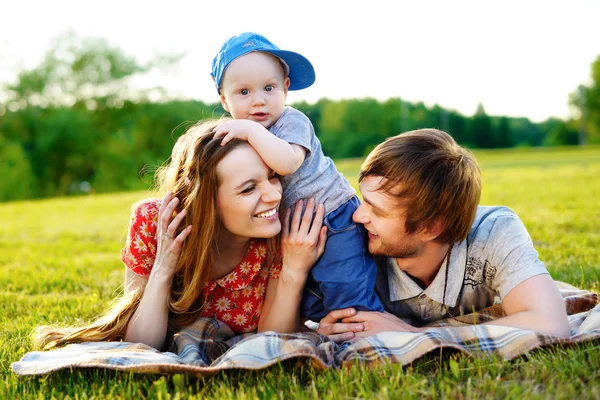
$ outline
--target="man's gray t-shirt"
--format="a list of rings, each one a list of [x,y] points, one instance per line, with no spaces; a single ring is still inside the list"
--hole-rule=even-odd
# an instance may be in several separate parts
[[[276,123],[270,127],[269,131],[279,138],[291,144],[295,144],[304,147],[306,151],[305,160],[296,172],[287,176],[283,177],[284,193],[283,201],[286,208],[292,206],[299,200],[314,197],[317,204],[324,203],[326,214],[333,211],[353,197],[356,193],[350,184],[336,168],[332,160],[324,155],[319,141],[309,118],[301,112],[291,107],[285,107],[284,111]]]
[[[444,299],[444,284],[447,265],[445,261],[430,286],[424,290],[404,272],[400,270],[394,258],[379,258],[376,289],[384,305],[385,310],[414,325],[422,325],[448,317],[468,314],[498,303],[517,285],[534,276],[548,273],[544,265],[539,259],[527,230],[516,214],[508,207],[489,207],[479,206],[474,222],[466,240],[454,245],[451,255],[446,291]]]

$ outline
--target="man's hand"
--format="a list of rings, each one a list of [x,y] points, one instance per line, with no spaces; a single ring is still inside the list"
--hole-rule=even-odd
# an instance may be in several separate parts
[[[356,332],[355,337],[360,338],[370,336],[378,333],[387,331],[408,332],[421,332],[425,330],[425,328],[419,328],[408,324],[392,314],[384,312],[359,311],[353,315],[342,318],[341,322],[344,324],[360,324],[365,328],[359,332]]]
[[[214,131],[215,133],[215,138],[222,136],[224,136],[222,140],[221,145],[223,146],[233,139],[238,139],[250,142],[251,135],[259,135],[267,130],[261,125],[254,121],[242,119],[237,120],[231,120],[217,126]]]
[[[361,332],[364,328],[363,324],[359,323],[344,323],[338,322],[344,318],[349,318],[356,314],[356,310],[352,308],[346,308],[348,309],[334,310],[327,314],[320,322],[317,332],[327,336],[332,340],[337,343],[353,339],[355,336],[355,332]]]
[[[410,332],[420,332],[425,330],[425,328],[419,328],[408,324],[392,314],[387,313],[364,311],[357,311],[352,308],[332,311],[321,320],[317,332],[327,336],[336,343],[370,336],[385,331]]]

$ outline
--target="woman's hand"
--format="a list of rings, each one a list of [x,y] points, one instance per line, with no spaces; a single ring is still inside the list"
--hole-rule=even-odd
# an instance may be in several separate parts
[[[288,210],[283,221],[282,238],[281,242],[283,257],[281,272],[278,279],[271,278],[267,286],[265,300],[258,327],[259,332],[270,330],[278,332],[294,332],[298,330],[300,313],[299,308],[303,290],[309,270],[323,253],[326,240],[327,228],[322,226],[324,215],[324,205],[319,205],[313,220],[314,199],[309,199],[303,217],[302,212],[303,200],[296,202],[294,214],[290,222],[291,210]]]
[[[306,279],[309,270],[323,253],[325,246],[327,234],[327,227],[323,226],[324,210],[324,206],[319,204],[313,219],[314,204],[315,200],[309,199],[303,216],[302,217],[303,200],[296,202],[294,213],[290,221],[291,209],[287,210],[283,223],[282,236],[282,251],[283,255],[282,278],[290,277],[293,279]]]
[[[183,243],[191,231],[192,227],[190,224],[177,235],[177,230],[186,215],[185,209],[174,215],[176,208],[179,203],[179,199],[170,192],[164,196],[158,215],[157,240],[157,250],[156,257],[152,271],[152,275],[156,276],[160,276],[170,281],[173,277],[180,256]]]
[[[179,201],[172,193],[167,193],[163,199],[158,215],[158,224],[156,233],[157,247],[156,257],[149,278],[140,277],[129,271],[127,273],[127,282],[134,286],[144,287],[142,297],[135,313],[129,321],[124,338],[125,341],[144,343],[160,350],[164,344],[167,331],[169,310],[168,303],[170,289],[184,241],[191,231],[191,226],[187,226],[180,233],[176,234],[178,228],[186,214],[185,209],[175,215],[176,208]]]

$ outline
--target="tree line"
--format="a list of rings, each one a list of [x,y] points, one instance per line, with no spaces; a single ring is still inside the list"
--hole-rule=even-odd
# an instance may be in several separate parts
[[[128,80],[137,74],[143,74],[154,68],[175,64],[181,57],[177,55],[160,56],[144,65],[100,39],[84,39],[68,34],[58,40],[39,66],[20,72],[16,83],[4,87],[4,99],[0,100],[0,195],[0,201],[57,196],[79,193],[146,189],[152,184],[152,172],[168,158],[175,140],[190,125],[201,119],[220,116],[225,113],[219,104],[169,98],[157,87],[144,92],[131,90]],[[325,98],[314,103],[300,102],[291,105],[305,113],[312,121],[325,153],[334,159],[365,156],[371,149],[386,138],[404,131],[434,126],[452,134],[459,143],[471,148],[507,148],[523,146],[570,145],[600,142],[600,56],[592,66],[592,84],[579,86],[569,101],[580,113],[579,118],[568,120],[552,119],[536,124],[527,119],[487,115],[482,104],[471,117],[440,107],[408,102],[399,97],[381,101],[369,98],[333,101]]]

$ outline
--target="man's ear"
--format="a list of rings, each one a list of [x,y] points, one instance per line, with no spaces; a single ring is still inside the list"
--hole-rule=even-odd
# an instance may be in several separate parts
[[[443,217],[438,217],[428,226],[423,228],[419,234],[421,236],[421,240],[424,242],[432,241],[436,239],[440,236],[443,231],[445,227],[445,223]]]
[[[230,110],[228,104],[224,95],[221,95],[220,97],[221,103],[226,112],[230,112]]]

